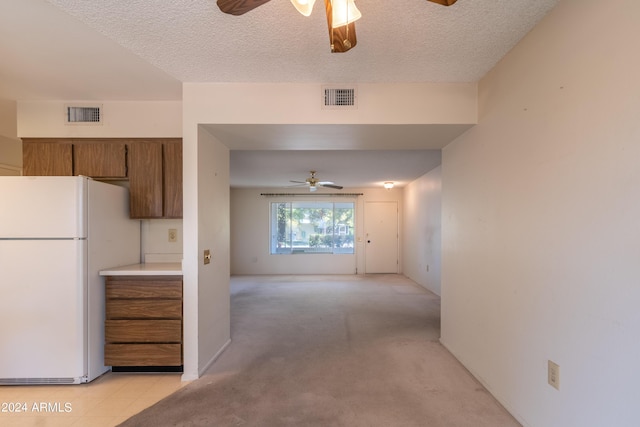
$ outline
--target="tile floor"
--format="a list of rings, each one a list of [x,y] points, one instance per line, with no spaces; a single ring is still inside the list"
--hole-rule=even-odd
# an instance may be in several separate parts
[[[150,374],[108,373],[88,384],[76,385],[36,385],[0,386],[0,426],[7,427],[44,426],[65,427],[69,426],[80,427],[108,427],[115,426],[184,386],[187,382],[181,382],[181,374]]]

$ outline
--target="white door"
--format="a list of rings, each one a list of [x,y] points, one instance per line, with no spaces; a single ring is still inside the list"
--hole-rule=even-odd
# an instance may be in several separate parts
[[[364,222],[365,228],[365,273],[398,273],[398,206],[396,201],[390,202],[365,202]]]

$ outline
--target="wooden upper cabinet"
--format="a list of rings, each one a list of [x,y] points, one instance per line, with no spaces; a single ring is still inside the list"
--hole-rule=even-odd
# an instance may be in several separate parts
[[[130,218],[163,218],[163,147],[161,143],[146,141],[133,141],[129,143],[129,172],[130,194]]]
[[[128,139],[115,138],[111,139],[92,139],[28,138],[23,140],[23,174],[27,176],[63,176],[82,175],[104,180],[128,180],[130,195],[130,217],[139,219],[148,218],[183,218],[182,182],[182,140],[178,138]]]
[[[25,140],[23,142],[23,175],[28,176],[73,176],[73,144],[69,141],[56,139],[55,141],[37,140]]]
[[[125,143],[112,141],[107,142],[97,141],[85,141],[74,145],[74,175],[82,175],[97,178],[127,178],[127,163],[126,159],[127,147]]]
[[[182,165],[182,141],[168,141],[163,144],[164,176],[163,174],[164,184],[164,217],[169,218],[182,218],[183,214],[182,183],[183,170]]]

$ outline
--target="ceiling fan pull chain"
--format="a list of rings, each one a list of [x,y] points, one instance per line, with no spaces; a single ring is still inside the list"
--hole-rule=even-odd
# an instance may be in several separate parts
[[[333,25],[333,20],[331,20],[331,30],[330,39],[331,37],[330,43],[331,51],[333,54],[335,50],[334,41],[335,33],[335,29]],[[331,8],[331,15],[333,12],[333,0],[329,1]],[[329,20],[329,13],[327,13],[327,17]]]
[[[349,25],[346,26],[346,31],[345,40],[343,41],[344,45],[347,49],[349,49],[353,46],[351,46],[351,42],[349,40]]]
[[[349,11],[348,2],[346,5],[346,21],[347,21],[345,38],[343,42],[344,46],[348,49],[347,50],[351,48],[351,43],[349,40],[349,23],[348,25],[349,19]]]

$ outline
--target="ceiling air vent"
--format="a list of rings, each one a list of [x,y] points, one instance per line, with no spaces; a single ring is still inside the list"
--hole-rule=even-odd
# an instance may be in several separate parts
[[[65,108],[65,122],[68,124],[102,124],[102,112],[101,106],[75,106],[67,105]]]
[[[322,105],[324,109],[355,109],[357,106],[356,99],[357,101],[357,92],[355,87],[333,86],[323,86],[323,103]]]

